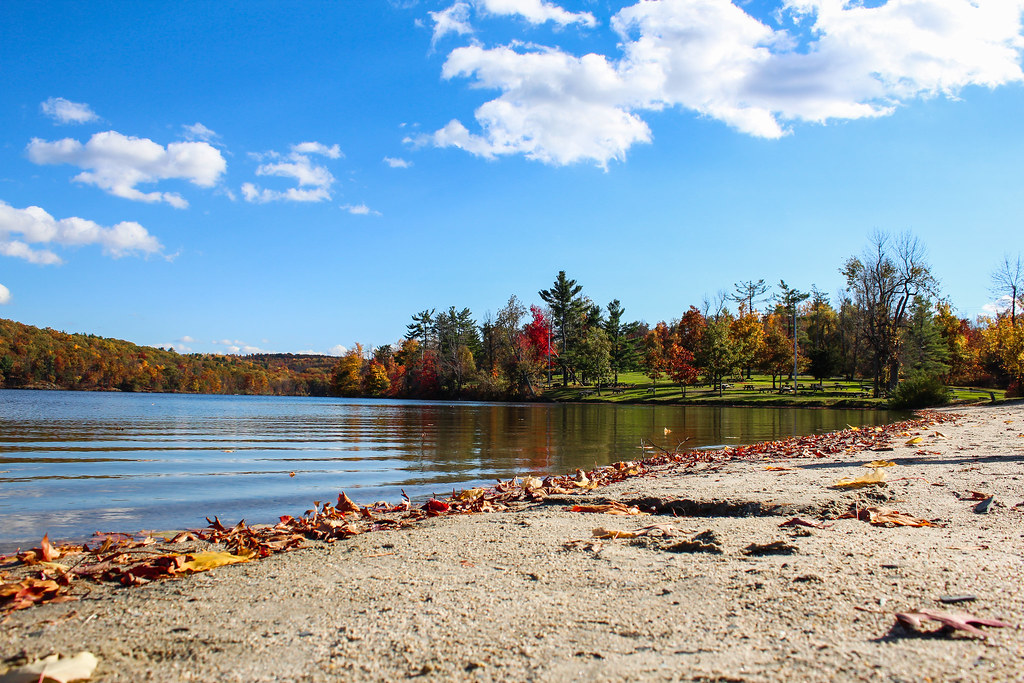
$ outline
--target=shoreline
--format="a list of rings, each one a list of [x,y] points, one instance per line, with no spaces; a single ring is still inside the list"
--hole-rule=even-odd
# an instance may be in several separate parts
[[[0,637],[4,659],[91,650],[101,660],[93,680],[391,680],[416,676],[428,680],[561,680],[583,676],[600,680],[922,680],[1011,680],[1024,670],[1024,641],[1020,629],[982,627],[988,637],[914,635],[895,623],[894,612],[939,607],[938,597],[962,592],[977,598],[954,608],[1022,626],[1020,563],[1024,555],[1020,524],[1024,510],[1024,403],[942,409],[958,420],[920,428],[874,449],[805,456],[799,445],[780,442],[713,452],[699,462],[656,465],[646,474],[593,490],[550,495],[544,503],[519,503],[510,511],[434,517],[397,530],[373,532],[187,577],[128,588],[101,583],[76,602],[43,605],[10,614]],[[942,527],[878,527],[856,518],[837,519],[852,506],[889,508]],[[859,465],[881,458],[897,463],[884,486],[852,490],[829,488],[840,479],[870,472]],[[664,513],[650,516],[571,512],[572,505],[645,502]],[[994,496],[989,513],[973,513],[972,491]],[[747,552],[776,543],[790,555]],[[778,526],[793,516],[818,526]],[[622,534],[661,525],[630,540]],[[611,538],[595,538],[596,527],[612,532]],[[689,543],[708,552],[671,549]]]
[[[381,400],[415,401],[445,403],[548,404],[599,404],[616,405],[778,408],[794,408],[856,410],[894,410],[880,399],[832,397],[816,397],[813,393],[802,399],[788,397],[783,394],[772,393],[769,397],[756,398],[752,397],[748,400],[712,396],[680,397],[661,399],[657,397],[607,399],[603,396],[589,396],[583,399],[562,399],[542,394],[532,399],[524,398],[511,399],[443,398],[354,397],[364,401]],[[33,385],[17,387],[0,387],[4,390],[24,391],[68,392],[184,396],[218,396],[289,398],[346,399],[339,396],[303,394],[215,394],[184,392],[127,391],[117,388],[71,389],[58,386]],[[965,406],[1006,405],[1017,399],[995,398],[992,389],[971,388],[963,390],[983,394],[990,394],[993,399],[958,399],[942,407],[961,407]]]

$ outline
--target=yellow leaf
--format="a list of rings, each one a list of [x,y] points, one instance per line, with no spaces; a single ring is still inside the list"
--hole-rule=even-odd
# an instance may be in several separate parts
[[[869,463],[863,464],[862,467],[876,468],[897,466],[895,462],[883,460],[876,460]]]
[[[884,483],[886,477],[885,470],[881,468],[875,468],[870,472],[856,479],[844,478],[835,483],[832,487],[843,489],[855,489]]]
[[[627,531],[612,530],[601,527],[593,529],[593,537],[601,539],[619,539],[617,538],[629,539],[638,537],[640,534],[635,532]]]
[[[72,657],[62,658],[57,654],[53,654],[40,660],[8,670],[0,679],[0,683],[28,683],[45,682],[66,683],[70,681],[82,680],[90,678],[98,663],[97,659],[91,652],[83,651]]]
[[[191,559],[181,565],[180,570],[195,572],[207,571],[220,566],[250,561],[253,556],[234,555],[228,552],[219,551],[217,552],[204,552],[187,555]]]
[[[36,564],[47,569],[55,570],[63,573],[68,571],[71,567],[60,563],[42,561]]]
[[[480,498],[484,495],[484,488],[472,488],[461,491],[453,497],[458,501],[467,502],[472,502]]]
[[[906,445],[911,446],[911,445],[915,445],[921,443],[923,440],[923,438],[919,436],[909,439],[906,443]]]

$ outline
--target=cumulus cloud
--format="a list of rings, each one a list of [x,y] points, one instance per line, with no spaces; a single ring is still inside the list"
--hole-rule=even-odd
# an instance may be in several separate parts
[[[353,215],[371,215],[378,216],[382,215],[379,211],[373,210],[365,204],[360,204],[356,205],[342,205],[340,208]]]
[[[304,142],[292,146],[292,151],[297,154],[318,154],[333,159],[340,159],[343,155],[338,144],[328,146],[318,142]]]
[[[186,335],[170,343],[163,343],[150,345],[155,348],[161,348],[172,349],[180,353],[190,353],[194,349],[188,345],[195,341],[191,336]]]
[[[967,0],[891,0],[875,8],[836,0],[781,0],[771,26],[728,0],[645,0],[615,13],[610,24],[619,39],[620,54],[614,57],[592,53],[577,57],[558,48],[515,44],[488,48],[478,44],[457,48],[448,55],[441,73],[445,79],[466,78],[473,87],[500,93],[475,111],[476,133],[457,120],[414,142],[457,147],[485,158],[517,153],[552,165],[590,161],[602,166],[623,156],[634,144],[651,141],[651,134],[642,114],[677,107],[720,121],[747,135],[774,139],[790,133],[795,122],[820,123],[888,115],[915,98],[956,95],[968,86],[994,87],[1024,80],[1021,65],[1023,0],[977,3]],[[485,6],[498,0],[478,0]]]
[[[259,347],[252,345],[240,340],[223,339],[212,341],[214,345],[225,347],[224,352],[228,354],[236,355],[240,354],[245,355],[268,353]]]
[[[0,200],[0,254],[21,259],[40,265],[57,265],[64,261],[47,246],[71,247],[99,245],[105,254],[114,258],[137,254],[148,255],[161,253],[162,249],[160,242],[138,223],[126,221],[110,227],[104,227],[92,221],[76,217],[56,219],[40,207],[30,206],[24,209],[15,208]],[[31,245],[45,245],[42,249]]]
[[[551,22],[561,27],[577,24],[592,28],[598,24],[595,18],[590,12],[570,12],[555,4],[541,0],[459,0],[444,10],[428,13],[434,23],[432,45],[448,34],[468,35],[473,33],[471,21],[471,12],[474,8],[484,15],[517,17],[535,25]]]
[[[533,24],[542,24],[550,21],[561,26],[566,26],[572,24],[581,24],[588,27],[594,27],[597,23],[595,18],[590,12],[570,12],[557,5],[541,0],[475,0],[476,5],[480,7],[490,14],[520,17]]]
[[[61,97],[50,97],[40,105],[41,111],[47,116],[60,124],[81,124],[99,120],[98,116],[88,104],[73,102]]]
[[[983,312],[991,316],[996,316],[1011,309],[1012,299],[1009,295],[1004,295],[993,301],[985,304],[981,307]]]
[[[471,34],[473,30],[470,24],[470,5],[465,2],[457,2],[451,6],[438,12],[428,12],[434,24],[432,39],[432,45],[436,45],[439,40],[450,33],[461,35]]]
[[[11,294],[9,289],[5,285],[0,284],[0,305],[5,305],[11,302]]]
[[[339,344],[331,347],[328,351],[328,355],[337,356],[341,356],[348,352],[348,348],[343,345]]]
[[[385,156],[383,160],[385,164],[392,168],[403,168],[401,169],[409,168],[413,165],[412,162],[405,159],[399,158],[389,157]]]
[[[184,134],[185,139],[191,141],[199,140],[205,142],[212,142],[220,137],[216,132],[200,123],[196,122],[195,124],[183,126]]]
[[[70,164],[86,170],[72,178],[76,181],[93,185],[115,196],[146,202],[165,202],[176,208],[185,208],[189,204],[180,194],[168,192],[143,192],[136,186],[171,179],[182,179],[201,187],[213,187],[226,169],[226,161],[218,150],[206,142],[176,142],[163,146],[149,139],[126,136],[112,130],[93,135],[85,145],[74,139],[68,138],[51,142],[35,138],[27,146],[28,159],[37,164]]]
[[[275,190],[261,187],[249,182],[242,184],[241,191],[246,200],[253,203],[264,203],[276,201],[316,202],[329,200],[331,196],[330,189],[336,179],[325,166],[314,163],[310,155],[318,155],[333,159],[340,159],[343,155],[338,145],[328,146],[318,142],[304,142],[292,146],[290,154],[284,156],[276,152],[270,152],[256,157],[269,161],[260,165],[256,170],[258,176],[273,176],[289,178],[296,182],[298,186],[282,190]]]

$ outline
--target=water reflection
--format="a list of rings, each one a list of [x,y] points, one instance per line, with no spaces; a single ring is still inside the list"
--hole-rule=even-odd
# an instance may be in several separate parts
[[[94,531],[202,526],[206,514],[232,521],[267,522],[282,514],[300,514],[314,499],[327,500],[343,489],[357,502],[398,499],[403,488],[414,499],[523,474],[562,473],[642,456],[642,438],[670,449],[684,441],[688,447],[734,445],[890,420],[888,413],[861,411],[556,404],[437,403],[299,398],[113,394],[66,392],[0,391],[0,549],[36,541],[46,531],[54,538],[80,538]]]

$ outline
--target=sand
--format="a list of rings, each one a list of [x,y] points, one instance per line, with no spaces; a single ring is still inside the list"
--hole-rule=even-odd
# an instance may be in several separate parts
[[[82,600],[15,611],[0,628],[1,668],[55,652],[68,655],[87,649],[100,659],[92,680],[123,681],[539,680],[824,681],[1024,681],[1024,566],[1024,403],[947,409],[957,421],[927,426],[891,440],[891,451],[844,452],[841,456],[734,460],[685,468],[672,466],[580,496],[550,499],[509,512],[438,517],[398,531],[376,532],[183,578],[131,588],[96,584]],[[897,624],[894,614],[921,608],[957,610],[1010,623],[1013,628],[982,627],[985,638],[961,632],[921,634]],[[851,507],[891,509],[944,526],[886,528],[855,518],[835,519]],[[666,514],[632,517],[571,511],[571,504],[614,501],[660,507]],[[830,487],[836,482],[871,472],[861,464],[881,458],[891,461],[886,485],[848,491]],[[653,524],[665,525],[648,536],[595,539],[594,528],[631,532]],[[976,512],[972,492],[993,496],[987,512]],[[794,516],[822,527],[779,526]],[[779,554],[750,553],[750,545],[771,545]],[[970,601],[943,605],[943,597],[968,596]]]

